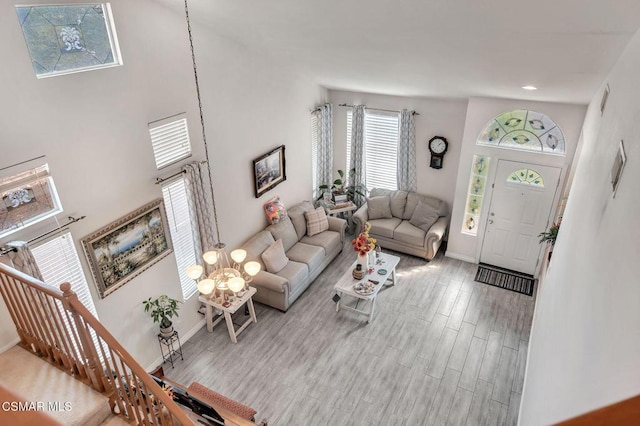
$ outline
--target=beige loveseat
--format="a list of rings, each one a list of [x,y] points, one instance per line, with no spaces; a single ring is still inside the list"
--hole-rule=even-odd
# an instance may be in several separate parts
[[[371,224],[370,236],[377,239],[378,243],[381,247],[421,257],[430,260],[435,256],[445,236],[449,222],[448,210],[445,202],[436,198],[412,192],[387,190],[375,188],[371,191],[367,202],[352,216],[358,233],[366,221]]]
[[[324,269],[342,250],[345,238],[346,220],[334,217],[327,217],[328,229],[311,236],[308,236],[306,212],[316,211],[310,201],[305,201],[287,210],[288,217],[276,224],[268,226],[265,230],[258,232],[241,246],[247,253],[247,260],[255,260],[261,264],[262,269],[249,284],[257,289],[254,300],[286,312],[290,306],[306,289]],[[263,255],[268,249],[273,250],[284,250],[286,257],[283,261],[284,267],[275,273],[269,272],[267,266],[270,262],[265,263]],[[280,248],[277,240],[281,240],[282,248]],[[323,216],[325,210],[320,209]]]

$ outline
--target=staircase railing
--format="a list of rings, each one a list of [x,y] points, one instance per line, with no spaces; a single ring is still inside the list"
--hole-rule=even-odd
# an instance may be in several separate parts
[[[112,412],[133,424],[146,425],[190,425],[194,423],[163,389],[152,379],[144,369],[85,307],[78,299],[68,282],[61,284],[60,290],[0,263],[0,291],[16,328],[23,348],[45,359],[108,397]]]

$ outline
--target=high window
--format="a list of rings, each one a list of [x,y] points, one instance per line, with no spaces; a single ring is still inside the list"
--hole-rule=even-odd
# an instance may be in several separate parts
[[[189,278],[185,272],[186,268],[197,263],[195,246],[196,242],[193,232],[186,181],[181,173],[179,178],[165,182],[162,186],[162,191],[173,248],[176,259],[179,278],[184,299],[188,299],[198,291],[195,281]],[[157,168],[161,169],[191,156],[191,149],[187,121],[184,113],[153,122],[148,125],[155,160]]]
[[[397,155],[399,136],[399,114],[366,109],[364,123],[365,180],[367,189],[382,188],[393,190],[397,190]],[[347,169],[350,169],[351,153],[352,113],[350,109],[347,113]]]
[[[492,146],[500,148],[518,150],[538,152],[548,154],[565,155],[565,142],[563,133],[557,124],[546,115],[532,111],[524,110],[516,110],[503,113],[487,124],[481,133],[477,141],[478,145]]]
[[[90,4],[45,5],[23,6],[16,6],[17,14],[29,52],[34,70],[38,78],[122,65],[121,58],[109,3]]]
[[[49,174],[48,164],[36,168],[0,179],[0,237],[3,237],[23,228],[34,224],[62,212],[62,207],[52,178]]]

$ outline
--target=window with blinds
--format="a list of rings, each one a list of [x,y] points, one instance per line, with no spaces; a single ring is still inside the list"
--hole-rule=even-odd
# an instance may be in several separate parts
[[[196,282],[187,276],[185,271],[188,267],[197,263],[196,259],[195,244],[191,221],[186,188],[185,183],[185,179],[182,177],[162,185],[162,190],[170,232],[173,244],[173,248],[177,263],[177,267],[183,295],[185,300],[189,298],[198,291]]]
[[[186,117],[184,113],[154,122],[148,124],[157,169],[161,169],[191,156],[191,148]]]
[[[365,179],[367,189],[382,188],[393,190],[397,190],[397,155],[399,136],[399,113],[366,110],[364,121]],[[347,169],[350,170],[351,152],[352,113],[350,109],[347,114]]]
[[[57,288],[64,282],[70,282],[71,288],[76,294],[80,302],[98,319],[97,312],[82,268],[79,259],[72,237],[70,233],[65,233],[51,240],[31,248],[34,257],[43,277],[44,282]],[[98,344],[97,336],[92,329],[91,334],[96,348]],[[67,326],[69,326],[67,316],[63,317]],[[99,353],[101,360],[103,355]]]
[[[320,183],[317,181],[318,167],[318,118],[319,112],[315,112],[311,114],[311,136],[312,158],[312,191],[314,199],[318,197],[319,185],[324,183]]]

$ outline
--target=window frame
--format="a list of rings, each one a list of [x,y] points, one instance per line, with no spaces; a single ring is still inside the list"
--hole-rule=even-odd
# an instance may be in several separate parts
[[[181,113],[148,123],[148,127],[153,155],[157,170],[161,170],[166,168],[192,156],[192,150],[186,113]]]

